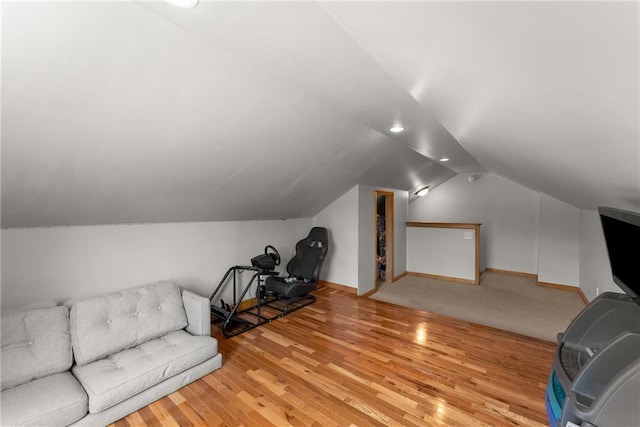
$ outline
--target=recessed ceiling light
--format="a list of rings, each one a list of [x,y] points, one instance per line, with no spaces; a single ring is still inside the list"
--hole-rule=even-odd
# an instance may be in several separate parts
[[[391,132],[395,133],[399,133],[405,130],[405,128],[401,125],[395,125],[389,129]]]
[[[168,3],[176,7],[181,8],[193,8],[198,5],[199,1],[200,0],[164,0]]]
[[[420,197],[421,197],[427,194],[429,190],[429,186],[426,186],[422,188],[415,192],[415,196],[416,195]]]
[[[442,162],[448,162],[450,159],[448,157],[444,157],[439,160]]]

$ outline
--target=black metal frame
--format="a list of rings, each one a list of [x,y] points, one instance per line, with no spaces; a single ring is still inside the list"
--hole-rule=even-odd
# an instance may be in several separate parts
[[[266,294],[262,300],[258,300],[258,304],[251,308],[257,308],[260,303],[262,307],[267,307],[280,313],[280,314],[271,317],[270,320],[274,320],[291,313],[307,305],[314,303],[316,299],[313,295],[309,294],[299,297],[293,297],[287,298],[274,294]],[[252,309],[250,308],[246,310]]]
[[[231,337],[282,317],[316,301],[315,297],[310,294],[301,297],[287,298],[264,291],[263,276],[278,276],[278,271],[266,270],[251,266],[236,265],[229,268],[218,285],[209,298],[212,317],[212,323],[222,321],[219,328],[225,337]],[[233,274],[233,305],[227,304],[220,298],[221,306],[217,306],[213,302],[216,297],[223,287],[232,272]],[[237,298],[237,273],[247,270],[254,272],[250,280]],[[256,283],[256,304],[244,309],[239,309],[241,303],[255,281]],[[267,317],[264,312],[265,307],[278,313]],[[246,317],[256,320],[250,320]]]

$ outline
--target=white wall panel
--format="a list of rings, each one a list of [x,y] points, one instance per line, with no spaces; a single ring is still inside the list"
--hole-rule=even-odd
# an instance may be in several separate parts
[[[421,198],[409,204],[409,221],[481,223],[481,266],[503,270],[535,274],[537,270],[538,261],[537,257],[539,194],[491,173],[469,175],[461,174],[440,185]],[[476,179],[470,180],[471,175]]]
[[[311,219],[279,221],[211,222],[33,228],[2,230],[2,308],[12,308],[44,300],[63,300],[115,291],[159,280],[175,280],[182,286],[204,296],[210,295],[230,266],[250,264],[250,257],[263,252],[265,245],[270,244],[276,247],[282,255],[281,271],[293,254],[295,243],[305,237],[311,225]],[[246,272],[242,279],[250,277]]]
[[[358,186],[355,186],[323,210],[313,218],[313,225],[327,227],[329,236],[329,249],[321,273],[321,279],[346,286],[357,287],[358,281]]]
[[[462,229],[415,227],[407,227],[407,270],[411,272],[428,274],[475,281],[476,277],[475,262],[475,236],[471,239],[465,239],[465,233],[475,234],[474,230]]]
[[[579,282],[580,248],[580,210],[563,202],[541,193],[540,200],[540,220],[538,242],[538,280],[542,282],[574,286],[578,286]]]

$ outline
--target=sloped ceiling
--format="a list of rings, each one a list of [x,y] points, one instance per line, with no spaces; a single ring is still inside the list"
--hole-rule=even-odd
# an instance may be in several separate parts
[[[637,2],[468,2],[202,2],[194,9],[178,9],[164,2],[2,2],[2,226],[13,227],[179,221],[270,219],[312,216],[356,184],[413,191],[425,185],[435,187],[456,174],[489,171],[583,209],[605,205],[640,210],[639,8]],[[408,128],[399,135],[387,130],[396,122]]]

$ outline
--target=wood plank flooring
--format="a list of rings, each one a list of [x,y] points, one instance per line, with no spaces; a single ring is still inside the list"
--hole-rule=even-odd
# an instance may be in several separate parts
[[[409,426],[547,426],[544,393],[555,347],[552,343],[366,298],[358,298],[345,292],[324,287],[316,291],[317,302],[284,317],[231,338],[224,338],[214,326],[211,333],[219,339],[219,349],[223,356],[222,368],[113,424],[112,427],[139,426]]]

